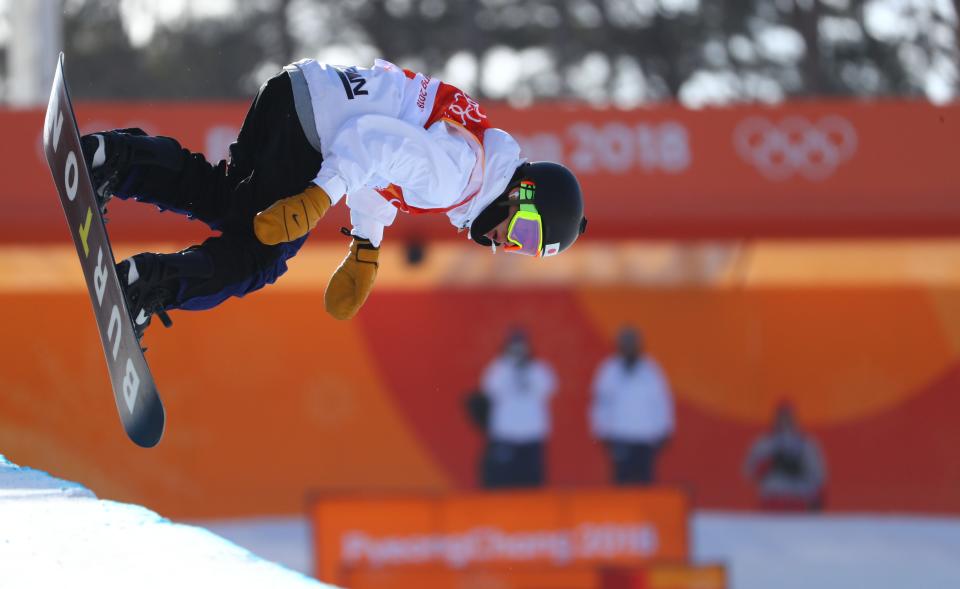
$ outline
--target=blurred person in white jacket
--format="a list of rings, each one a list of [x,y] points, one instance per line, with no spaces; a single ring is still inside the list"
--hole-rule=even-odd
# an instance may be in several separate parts
[[[813,438],[801,431],[796,422],[792,406],[783,402],[777,410],[772,431],[759,438],[751,448],[744,465],[744,473],[748,478],[757,483],[761,504],[764,508],[779,510],[819,510],[822,506],[826,476],[826,467],[820,448]]]
[[[613,481],[620,485],[654,483],[656,456],[674,432],[674,408],[669,384],[658,363],[645,352],[642,335],[632,327],[623,327],[618,336],[618,353],[606,359],[598,368],[593,383],[593,402],[590,415],[591,427],[594,436],[605,443],[613,466]]]
[[[481,389],[491,404],[487,432],[488,438],[482,466],[484,486],[488,488],[521,487],[534,487],[542,485],[545,479],[544,455],[545,443],[550,433],[550,402],[556,388],[556,380],[553,370],[545,361],[534,359],[527,335],[518,329],[510,333],[501,355],[489,364],[481,378]]]

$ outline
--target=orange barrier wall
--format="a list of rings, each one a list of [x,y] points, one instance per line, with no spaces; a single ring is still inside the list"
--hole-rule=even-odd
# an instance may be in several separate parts
[[[727,586],[725,568],[721,565],[696,566],[692,565],[655,563],[640,568],[623,570],[577,567],[560,567],[542,568],[511,565],[507,567],[477,567],[458,570],[433,568],[405,569],[365,569],[346,572],[343,585],[355,589],[460,589],[472,587],[495,587],[499,589],[637,589],[723,589]]]
[[[726,570],[723,565],[694,565],[660,563],[637,570],[610,570],[604,571],[601,581],[601,589],[725,589],[727,585]]]
[[[459,570],[438,568],[402,569],[365,569],[347,572],[343,578],[343,586],[353,589],[418,589],[428,587],[432,589],[459,589],[473,587],[495,587],[499,589],[604,589],[602,573],[599,569],[580,567],[519,567],[514,565],[507,567],[493,567]],[[714,589],[696,586],[690,589]],[[678,586],[669,589],[684,589]]]
[[[36,290],[45,272],[57,272],[57,256],[45,254],[26,283],[0,292],[0,450],[13,459],[85,483],[107,498],[143,503],[173,517],[211,517],[298,512],[306,490],[449,490],[475,487],[482,441],[463,414],[462,399],[499,348],[505,331],[518,321],[531,331],[535,352],[558,368],[561,385],[552,406],[554,434],[547,448],[548,482],[560,486],[597,486],[609,481],[608,458],[586,428],[590,381],[597,363],[609,352],[618,326],[625,320],[644,327],[651,350],[670,376],[677,403],[677,433],[661,458],[661,479],[690,489],[697,507],[738,508],[756,506],[753,490],[742,478],[740,467],[751,442],[766,429],[775,406],[783,399],[793,401],[802,424],[822,443],[828,466],[828,509],[960,513],[960,430],[955,423],[960,401],[960,288],[951,285],[857,284],[640,287],[600,285],[406,289],[391,285],[387,263],[380,284],[357,319],[338,323],[322,313],[322,283],[343,251],[337,246],[326,264],[310,265],[310,250],[295,259],[289,276],[274,287],[203,313],[175,313],[173,330],[152,329],[147,335],[148,356],[168,408],[168,429],[160,447],[146,452],[127,442],[119,426],[88,300],[81,281],[65,289]],[[319,276],[320,287],[287,287],[308,276]],[[65,255],[63,264],[77,272],[75,261]]]
[[[688,507],[685,495],[676,489],[626,490],[537,491],[388,498],[320,498],[310,511],[314,530],[315,572],[320,579],[337,584],[346,582],[346,571],[414,566],[459,569],[467,567],[516,564],[550,566],[584,565],[635,566],[658,560],[684,561],[688,557],[687,525]]]
[[[776,107],[745,107],[691,111],[675,106],[625,111],[543,104],[524,111],[493,104],[486,110],[493,124],[514,132],[531,158],[556,159],[574,167],[586,191],[591,238],[669,237],[956,234],[960,216],[960,171],[953,158],[960,150],[960,105],[940,107],[918,102],[862,102],[822,101],[794,103]],[[38,111],[0,111],[4,140],[0,158],[5,174],[0,196],[2,210],[17,212],[0,220],[0,241],[44,241],[65,239],[60,211],[40,149],[42,114]],[[248,108],[245,103],[79,103],[76,108],[82,131],[139,125],[151,133],[176,136],[188,146],[216,158],[223,157]],[[171,214],[157,216],[151,207],[114,207],[110,229],[113,239],[154,240],[197,240],[206,233],[199,223],[185,224]],[[444,218],[403,216],[388,233],[394,237],[456,238],[457,234]],[[345,207],[339,207],[315,238],[336,238],[336,228],[347,222]]]

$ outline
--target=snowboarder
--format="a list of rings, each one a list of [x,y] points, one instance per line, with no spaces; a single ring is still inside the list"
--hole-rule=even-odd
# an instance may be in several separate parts
[[[572,172],[557,163],[525,161],[516,142],[508,133],[492,127],[477,102],[454,86],[378,59],[371,68],[340,67],[302,59],[265,83],[254,99],[227,160],[211,165],[202,154],[188,152],[173,138],[147,135],[139,129],[124,129],[88,134],[80,140],[102,212],[111,196],[145,202],[198,219],[221,234],[177,253],[140,253],[116,265],[140,337],[154,314],[169,326],[168,309],[202,310],[214,307],[231,296],[242,296],[275,281],[329,208],[345,197],[352,223],[350,251],[330,279],[324,297],[326,310],[337,319],[351,319],[365,302],[375,280],[384,227],[392,223],[398,210],[409,213],[446,213],[452,224],[480,245],[538,257],[552,256],[568,248],[586,228],[581,190]]]

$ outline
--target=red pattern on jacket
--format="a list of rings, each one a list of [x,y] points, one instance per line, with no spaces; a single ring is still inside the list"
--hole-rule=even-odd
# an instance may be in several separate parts
[[[480,155],[481,159],[484,131],[491,126],[486,116],[482,113],[479,103],[461,90],[449,84],[441,82],[438,88],[431,113],[424,125],[425,130],[441,119],[461,128],[474,138],[481,147]],[[414,214],[437,213],[445,213],[463,205],[471,200],[480,190],[474,191],[455,204],[448,207],[424,209],[408,205],[404,198],[402,188],[394,183],[385,188],[375,189],[382,196],[403,212]],[[404,74],[412,80],[417,74],[405,69]]]

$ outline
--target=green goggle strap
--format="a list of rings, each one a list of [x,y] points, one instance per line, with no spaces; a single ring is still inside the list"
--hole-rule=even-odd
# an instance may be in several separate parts
[[[508,235],[512,232],[513,226],[519,218],[536,221],[540,227],[539,231],[538,252],[542,251],[543,245],[542,219],[534,203],[535,190],[535,186],[532,182],[522,181],[519,187],[519,209],[508,229]]]
[[[519,202],[520,206],[519,210],[530,213],[539,214],[534,203],[535,190],[535,186],[532,182],[522,181],[519,187]]]

